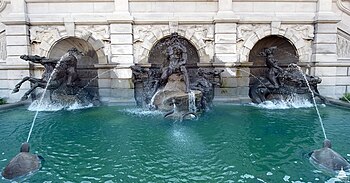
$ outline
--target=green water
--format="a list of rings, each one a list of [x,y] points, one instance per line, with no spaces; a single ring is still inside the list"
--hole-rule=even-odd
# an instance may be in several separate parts
[[[305,155],[314,149],[320,148],[323,140],[323,134],[314,108],[270,110],[247,105],[216,105],[213,110],[201,116],[199,120],[178,122],[162,119],[161,115],[143,113],[131,106],[101,107],[70,111],[40,112],[30,140],[31,146],[31,152],[42,155],[46,160],[42,169],[26,180],[28,182],[167,182],[283,182],[287,181],[314,182],[323,182],[332,178],[313,168]],[[0,111],[0,169],[4,168],[10,159],[18,153],[20,144],[26,140],[35,112],[22,108]],[[320,107],[320,112],[324,122],[328,138],[332,140],[334,149],[346,157],[350,156],[350,143],[348,139],[350,128],[350,111],[333,107]],[[7,182],[1,178],[0,182]]]

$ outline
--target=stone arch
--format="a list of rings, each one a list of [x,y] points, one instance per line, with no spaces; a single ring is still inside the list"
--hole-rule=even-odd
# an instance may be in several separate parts
[[[249,56],[250,52],[255,44],[260,40],[266,37],[271,36],[276,36],[283,37],[289,40],[290,43],[296,47],[296,53],[299,57],[300,62],[311,62],[310,55],[311,57],[310,49],[307,44],[307,42],[313,39],[313,33],[310,35],[309,31],[313,32],[313,27],[314,26],[308,25],[301,26],[295,25],[281,26],[279,23],[277,26],[272,23],[271,26],[266,27],[253,32],[250,35],[244,42],[243,47],[240,52],[240,62],[249,62]]]
[[[148,62],[154,66],[163,66],[168,64],[167,61],[168,63],[167,57],[165,52],[169,44],[170,39],[170,35],[164,37],[155,43],[151,49],[149,53]],[[179,39],[182,44],[186,47],[187,51],[188,59],[186,65],[194,67],[196,67],[200,60],[199,57],[196,47],[188,40],[185,38],[179,35]]]
[[[208,62],[212,59],[206,48],[207,48],[207,45],[203,38],[203,35],[196,34],[194,31],[190,31],[185,28],[180,26],[175,29],[172,29],[168,26],[161,26],[152,28],[145,26],[141,26],[134,29],[134,42],[142,42],[140,48],[137,48],[139,53],[137,58],[135,59],[137,63],[142,64],[148,64],[149,56],[151,49],[162,39],[171,35],[171,33],[176,32],[182,37],[186,39],[195,47],[199,57],[199,62],[203,61],[208,60]]]
[[[83,40],[90,44],[94,51],[96,52],[98,64],[107,64],[107,58],[103,50],[104,46],[103,42],[97,39],[96,39],[91,35],[85,36],[87,35],[77,33],[75,36],[68,36],[66,31],[65,30],[65,29],[55,27],[51,27],[44,31],[46,31],[50,33],[44,36],[43,36],[41,40],[40,41],[39,48],[39,52],[38,54],[42,56],[48,57],[50,56],[50,52],[54,46],[55,45],[61,41],[64,40],[72,38]],[[40,29],[40,27],[39,28],[35,28],[30,32],[34,32],[39,31],[36,29]],[[31,34],[31,38],[33,43],[32,33]]]
[[[170,35],[164,37],[157,42],[156,43],[151,49],[149,53],[148,62],[146,63],[151,64],[152,68],[159,69],[160,69],[169,65],[169,63],[166,52],[166,51],[169,45],[170,47],[170,42],[171,36]],[[179,42],[186,48],[187,52],[187,59],[186,66],[190,82],[194,82],[194,80],[198,70],[198,64],[200,60],[200,58],[196,48],[191,42],[184,37],[179,35]]]
[[[275,35],[271,35],[273,36],[268,36],[261,39],[254,45],[249,54],[249,62],[253,62],[253,66],[250,71],[250,72],[252,76],[258,77],[260,76],[265,77],[265,75],[267,70],[265,58],[266,57],[260,56],[260,53],[265,49],[263,48],[275,47],[277,48],[275,52],[274,53],[274,57],[277,61],[279,66],[283,67],[287,67],[287,66],[292,63],[296,63],[300,60],[297,54],[297,50],[290,40],[284,37]],[[249,81],[254,82],[255,78],[254,80],[253,78]]]
[[[98,64],[98,56],[97,52],[93,46],[87,41],[79,38],[73,37],[66,37],[55,42],[48,51],[47,57],[53,59],[60,59],[70,48],[74,47],[84,54],[78,61],[77,66],[78,77],[80,78],[80,87],[86,87],[87,91],[92,95],[98,94],[98,81],[95,79],[98,75],[98,69],[93,65]]]

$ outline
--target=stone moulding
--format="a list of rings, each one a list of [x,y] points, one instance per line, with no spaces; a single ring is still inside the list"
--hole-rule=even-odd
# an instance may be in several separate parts
[[[257,42],[261,39],[268,36],[273,35],[281,36],[287,38],[295,47],[299,56],[301,62],[309,62],[311,57],[311,47],[312,41],[314,37],[314,25],[309,25],[301,24],[303,25],[295,24],[281,24],[281,22],[271,22],[271,24],[239,24],[237,27],[237,48],[239,55],[240,62],[247,62],[249,58],[250,51]]]
[[[345,5],[343,1],[345,0],[337,0],[336,3],[339,9],[348,15],[350,15],[350,5],[349,7]]]
[[[0,12],[2,12],[6,7],[9,2],[10,4],[10,1],[8,0],[0,0]]]
[[[134,39],[134,60],[138,61],[139,64],[146,64],[148,61],[149,53],[152,48],[158,41],[174,32],[178,32],[179,35],[189,40],[190,43],[194,45],[198,52],[201,62],[211,62],[214,55],[214,25],[180,25],[176,22],[169,22],[169,25],[133,25]]]

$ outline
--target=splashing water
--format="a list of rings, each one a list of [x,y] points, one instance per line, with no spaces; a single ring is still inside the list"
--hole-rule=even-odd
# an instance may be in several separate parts
[[[327,139],[327,138],[323,122],[321,117],[320,114],[319,110],[317,106],[314,94],[307,79],[305,74],[304,74],[299,66],[295,64],[292,64],[292,66],[295,66],[299,71],[302,75],[304,79],[311,94],[313,101],[314,106],[318,116],[320,124],[321,124],[321,126],[323,133],[325,139]]]
[[[269,109],[282,109],[301,108],[308,108],[313,107],[313,104],[308,100],[307,99],[295,94],[296,95],[291,95],[286,98],[287,99],[281,100],[266,101],[259,104],[250,104],[252,105],[260,108]]]
[[[65,106],[60,103],[55,103],[48,101],[44,101],[40,102],[40,100],[36,100],[32,102],[28,108],[28,110],[33,111],[58,111],[63,109],[67,106]]]
[[[147,110],[140,108],[137,108],[133,109],[126,109],[122,110],[122,111],[132,115],[135,115],[140,117],[153,116],[162,116],[163,113],[161,111],[155,110]]]
[[[189,105],[188,110],[189,108],[189,112],[195,113],[197,110],[196,103],[195,99],[196,100],[194,91],[190,90],[189,94],[188,92]]]
[[[87,105],[83,105],[77,102],[73,103],[72,105],[68,106],[67,110],[70,111],[80,109],[84,109],[93,107],[93,104],[91,103]]]

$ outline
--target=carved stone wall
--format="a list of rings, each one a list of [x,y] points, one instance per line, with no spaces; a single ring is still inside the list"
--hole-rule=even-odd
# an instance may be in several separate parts
[[[0,62],[4,61],[4,59],[5,61],[7,56],[6,45],[6,36],[5,31],[4,31],[0,33]]]
[[[49,56],[50,49],[59,41],[65,39],[72,37],[81,39],[91,44],[91,45],[96,52],[100,64],[101,63],[107,63],[107,59],[106,55],[110,55],[109,50],[110,44],[109,29],[107,25],[83,26],[75,26],[72,31],[66,26],[31,26],[29,30],[30,34],[30,41],[33,55],[35,54],[43,56]]]
[[[212,61],[214,53],[214,25],[180,25],[176,22],[170,22],[169,25],[136,25],[133,27],[134,37],[134,43],[133,47],[134,51],[134,59],[136,63],[147,64],[150,50],[158,41],[174,32],[176,32],[181,36],[189,40],[196,48],[200,58],[200,62],[205,63],[213,62]]]
[[[343,32],[338,32],[337,39],[337,52],[338,58],[350,58],[350,35]]]
[[[281,22],[273,22],[270,24],[239,24],[237,27],[237,49],[240,55],[240,62],[247,62],[249,58],[249,52],[257,42],[263,38],[271,35],[275,35],[284,37],[288,39],[295,47],[298,55],[301,62],[307,62],[311,61],[312,49],[311,47],[314,36],[314,29],[313,25],[299,24],[281,24]]]

